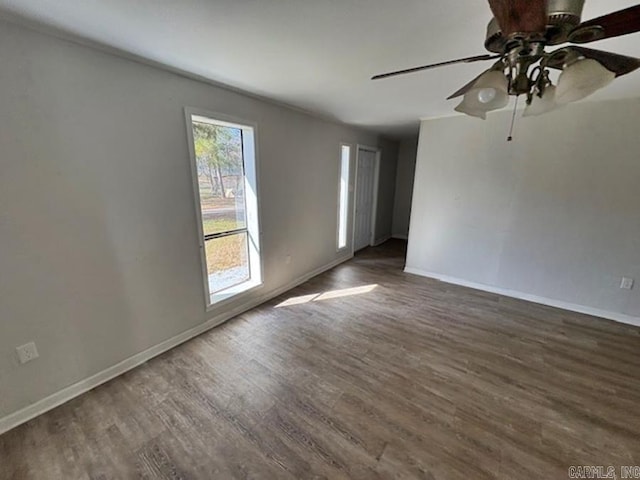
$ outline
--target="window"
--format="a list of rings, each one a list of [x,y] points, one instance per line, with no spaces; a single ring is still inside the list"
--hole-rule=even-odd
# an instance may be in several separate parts
[[[204,283],[209,305],[229,298],[261,283],[261,275],[255,157],[254,127],[224,120],[211,116],[194,112],[187,109],[188,132],[196,197],[196,206],[200,219],[199,231],[203,265]]]
[[[349,183],[350,165],[351,147],[347,145],[342,145],[341,148],[340,171],[339,191],[338,212],[338,249],[344,249],[347,245],[348,212],[349,194]]]

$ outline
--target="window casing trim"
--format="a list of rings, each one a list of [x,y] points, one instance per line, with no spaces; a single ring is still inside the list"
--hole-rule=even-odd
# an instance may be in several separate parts
[[[185,107],[184,111],[190,160],[193,192],[203,285],[206,312],[211,311],[233,301],[252,290],[262,287],[263,283],[264,261],[261,250],[262,240],[261,220],[259,183],[258,128],[257,123],[225,114],[192,107]],[[193,120],[206,123],[240,129],[242,133],[246,204],[246,227],[229,232],[224,232],[220,235],[216,234],[205,235],[203,229],[198,178],[197,163],[194,149]],[[220,237],[246,232],[249,252],[250,279],[213,294],[210,292],[205,250],[205,242],[211,238]]]

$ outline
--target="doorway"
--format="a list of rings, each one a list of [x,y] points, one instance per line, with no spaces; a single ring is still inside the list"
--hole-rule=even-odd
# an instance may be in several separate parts
[[[375,221],[377,205],[377,198],[380,152],[377,148],[362,146],[359,145],[357,149],[356,176],[356,186],[354,208],[354,229],[353,238],[354,252],[362,249],[373,244],[375,237]]]

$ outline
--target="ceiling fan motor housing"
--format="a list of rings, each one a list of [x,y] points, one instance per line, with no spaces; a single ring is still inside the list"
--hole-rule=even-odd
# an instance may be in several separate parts
[[[547,5],[548,18],[545,36],[547,44],[554,45],[566,42],[571,31],[580,24],[583,9],[585,0],[548,0]],[[507,46],[508,40],[503,34],[497,20],[493,18],[488,24],[485,45],[488,51],[498,53],[504,53]]]
[[[548,3],[548,9],[549,17],[546,36],[550,45],[555,45],[566,42],[569,34],[574,28],[580,24],[585,0],[550,0]]]

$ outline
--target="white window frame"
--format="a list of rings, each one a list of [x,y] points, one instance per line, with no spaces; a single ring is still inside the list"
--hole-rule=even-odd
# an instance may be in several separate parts
[[[239,295],[262,286],[263,282],[263,255],[261,255],[261,244],[259,188],[258,180],[259,172],[257,145],[258,128],[256,123],[233,117],[228,115],[190,107],[185,107],[185,116],[193,186],[195,206],[197,217],[197,227],[206,310],[208,311],[234,299]],[[250,278],[246,281],[214,293],[210,292],[205,245],[205,238],[203,226],[197,164],[194,146],[193,129],[193,117],[200,117],[216,125],[240,129],[243,134],[243,156],[245,183],[245,199]]]
[[[351,178],[353,162],[353,147],[351,144],[342,142],[339,146],[338,177],[337,200],[338,200],[337,211],[336,247],[337,252],[345,251],[349,248],[350,240],[350,214],[351,194],[353,190],[351,187]],[[343,148],[349,148],[349,156],[347,164],[348,169],[347,174],[346,190],[345,206],[342,202],[342,193],[343,163]],[[344,228],[345,243],[341,246],[341,226]],[[342,216],[344,212],[344,225],[341,225]]]

